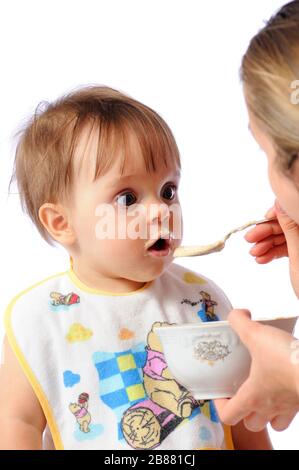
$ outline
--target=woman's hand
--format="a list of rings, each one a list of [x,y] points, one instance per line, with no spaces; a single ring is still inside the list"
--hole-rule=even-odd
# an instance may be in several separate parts
[[[229,322],[249,351],[252,359],[250,373],[248,379],[243,383],[234,397],[228,400],[215,400],[216,407],[220,418],[226,424],[234,425],[243,419],[248,430],[257,432],[261,431],[269,421],[275,430],[280,431],[288,427],[299,409],[299,341],[286,332],[276,328],[263,325],[250,319],[250,313],[246,310],[233,310],[228,317]]]
[[[288,256],[290,265],[290,276],[293,288],[299,299],[299,227],[297,223],[291,219],[288,215],[284,213],[276,200],[275,205],[266,213],[266,218],[271,218],[276,217],[277,220],[271,221],[258,225],[245,234],[245,239],[250,243],[256,243],[251,249],[250,254],[255,257],[257,263],[262,264],[268,263],[275,259]]]

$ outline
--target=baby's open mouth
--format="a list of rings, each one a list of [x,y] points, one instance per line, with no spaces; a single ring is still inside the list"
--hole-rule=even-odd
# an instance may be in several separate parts
[[[161,256],[166,256],[169,254],[170,250],[170,240],[168,239],[160,238],[147,247],[147,252],[152,255],[160,257]]]

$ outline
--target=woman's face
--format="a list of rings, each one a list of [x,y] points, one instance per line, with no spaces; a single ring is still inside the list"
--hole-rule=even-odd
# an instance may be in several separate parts
[[[299,188],[299,162],[295,160],[293,168],[289,178],[281,170],[278,165],[274,146],[271,140],[267,134],[261,130],[252,114],[248,110],[249,118],[249,127],[253,136],[267,157],[268,165],[268,175],[271,187],[280,205],[289,216],[291,218],[299,224],[299,189],[296,187],[295,182],[296,180]]]

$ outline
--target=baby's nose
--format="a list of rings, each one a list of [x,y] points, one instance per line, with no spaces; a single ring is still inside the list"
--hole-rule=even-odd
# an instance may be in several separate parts
[[[165,204],[160,204],[162,203],[158,204],[150,204],[148,208],[148,219],[151,224],[160,222],[161,224],[168,221],[170,216],[169,211],[169,207]]]

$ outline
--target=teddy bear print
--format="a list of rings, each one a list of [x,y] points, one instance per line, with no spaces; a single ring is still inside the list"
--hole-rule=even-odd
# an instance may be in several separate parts
[[[89,425],[91,421],[91,416],[89,412],[88,411],[88,407],[89,395],[86,393],[81,393],[78,398],[78,403],[70,403],[69,406],[70,411],[72,412],[76,419],[78,424],[79,424],[80,431],[81,431],[85,433],[91,432],[90,431]]]
[[[188,390],[176,382],[169,369],[165,360],[160,341],[157,335],[154,331],[155,327],[159,327],[170,324],[167,323],[155,322],[147,338],[147,359],[143,371],[144,387],[149,398],[154,402],[160,406],[167,409],[176,415],[182,418],[187,418],[191,415],[193,410],[197,403]]]

